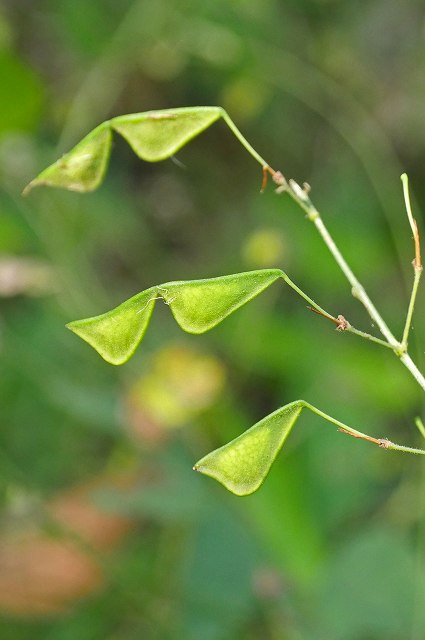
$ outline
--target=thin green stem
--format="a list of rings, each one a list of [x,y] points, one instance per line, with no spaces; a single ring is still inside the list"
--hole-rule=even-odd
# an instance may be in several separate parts
[[[408,345],[408,338],[411,326],[414,309],[420,280],[422,272],[422,269],[416,269],[415,267],[413,285],[409,304],[406,319],[403,335],[401,343],[403,349],[407,351]]]
[[[351,332],[380,344],[391,348],[421,387],[425,391],[425,378],[412,360],[404,345],[397,340],[369,297],[364,288],[354,274],[336,244],[324,223],[318,211],[311,201],[307,190],[302,188],[293,180],[287,181],[281,173],[274,170],[255,150],[248,142],[225,111],[222,109],[222,117],[231,130],[244,147],[259,164],[272,175],[274,180],[278,186],[277,192],[287,192],[291,197],[306,213],[308,218],[315,226],[332,255],[346,277],[352,288],[352,295],[362,303],[373,322],[375,322],[387,342],[375,338],[357,330]],[[420,265],[420,248],[416,222],[411,214],[410,203],[406,206],[410,223],[414,234],[416,251],[415,264],[415,272]],[[333,318],[329,313],[325,312],[288,279],[287,283],[293,288],[318,311],[322,312],[326,317]],[[402,178],[406,194],[407,184],[407,178]]]
[[[400,356],[400,360],[403,364],[410,372],[416,380],[423,390],[425,390],[425,379],[423,375],[416,365],[413,361],[408,353],[405,353]]]
[[[353,428],[325,413],[316,407],[307,402],[303,401],[304,406],[312,411],[329,422],[335,425],[340,429],[349,434],[355,437],[375,442],[377,444],[379,443],[378,439],[373,438]]]
[[[404,452],[419,455],[425,455],[425,450],[416,448],[399,445],[390,441],[386,440],[386,444],[382,447],[391,450]]]
[[[223,108],[222,113],[222,117],[223,119],[239,141],[255,160],[264,168],[270,168],[270,166],[260,154],[253,148],[240,131],[225,110]]]
[[[411,207],[409,189],[408,181],[408,177],[406,173],[403,173],[401,176],[402,185],[403,189],[403,193],[408,220],[414,236],[417,232],[417,227],[416,222],[413,216]]]
[[[307,302],[316,310],[322,315],[335,322],[338,322],[333,316],[323,309],[312,299],[299,288],[283,271],[281,276],[284,281],[295,291]]]
[[[357,279],[341,253],[325,225],[318,211],[311,202],[309,197],[305,192],[298,184],[291,180],[289,184],[285,182],[284,188],[301,208],[306,211],[308,219],[313,222],[331,253],[352,287],[352,295],[358,299],[364,306],[372,320],[375,322],[395,353],[406,368],[407,368],[424,391],[425,389],[425,378],[401,344],[397,340],[368,296],[364,288]]]
[[[346,331],[353,334],[378,344],[387,348],[394,349],[391,344],[372,335],[357,329],[353,326],[341,316],[337,318],[332,315],[321,307],[295,284],[283,271],[281,276],[284,281],[306,301],[312,306],[310,308],[335,323],[340,331]]]
[[[419,455],[425,455],[425,449],[414,448],[394,443],[385,438],[378,439],[350,427],[344,423],[336,419],[310,404],[304,401],[303,402],[303,406],[304,406],[329,422],[336,425],[342,432],[357,438],[365,440],[375,444],[385,449],[399,451]]]
[[[400,345],[373,304],[360,283],[345,260],[326,227],[319,213],[304,190],[301,189],[298,184],[291,180],[285,188],[293,199],[307,214],[308,219],[314,223],[322,238],[351,285],[353,295],[361,301],[366,308],[370,316],[377,324],[387,341],[384,341],[369,334],[356,329],[350,325],[346,329],[354,334],[384,346],[393,350],[400,350]]]
[[[399,343],[368,296],[364,288],[360,283],[345,260],[325,225],[319,213],[303,190],[295,182],[291,181],[286,189],[292,198],[307,212],[308,219],[312,221],[331,253],[352,287],[352,295],[358,299],[364,306],[372,320],[375,322],[395,353],[406,368],[407,368],[424,391],[425,389],[425,378],[419,370],[401,343]]]
[[[351,333],[358,336],[385,347],[393,350],[393,346],[388,342],[372,335],[357,329],[349,325],[346,330]]]
[[[399,344],[373,303],[345,260],[325,225],[318,212],[316,217],[312,220],[324,241],[352,287],[352,293],[365,307],[371,318],[376,324],[389,343],[394,347],[399,347]]]
[[[410,200],[408,181],[408,176],[404,173],[401,178],[406,211],[408,219],[413,235],[415,250],[415,257],[413,261],[414,274],[414,278],[412,290],[408,308],[405,326],[401,343],[404,351],[407,351],[408,344],[408,340],[419,284],[423,267],[421,262],[420,241],[418,229],[416,221],[413,217]]]
[[[352,271],[333,239],[324,223],[318,211],[311,201],[306,191],[299,186],[295,181],[291,180],[283,185],[282,190],[287,192],[291,197],[306,213],[308,218],[315,226],[338,265],[351,285],[353,296],[360,300],[365,307],[372,319],[377,325],[389,344],[394,349],[400,349],[400,345],[379,313],[362,286]]]

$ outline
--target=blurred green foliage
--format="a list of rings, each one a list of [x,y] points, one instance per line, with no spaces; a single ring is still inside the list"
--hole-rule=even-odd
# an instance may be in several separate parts
[[[177,161],[145,166],[117,139],[104,185],[90,196],[39,190],[23,201],[19,192],[30,179],[105,119],[126,113],[197,104],[221,104],[271,165],[311,186],[314,199],[353,267],[393,329],[401,334],[411,279],[412,243],[403,205],[399,175],[405,170],[410,176],[416,218],[425,207],[423,160],[425,152],[423,2],[324,0],[237,2],[69,0],[4,1],[0,13],[0,182],[0,455],[2,518],[0,545],[0,637],[5,640],[259,639],[282,640],[422,640],[425,634],[425,478],[422,460],[385,452],[335,433],[314,416],[303,416],[303,427],[293,433],[260,493],[244,499],[228,496],[224,489],[190,471],[195,459],[232,438],[277,407],[301,397],[355,427],[402,442],[421,444],[412,418],[424,409],[418,389],[390,352],[333,331],[331,324],[307,312],[297,296],[271,289],[207,335],[182,337],[166,310],[157,309],[155,324],[132,361],[120,369],[112,368],[63,327],[69,320],[101,313],[156,282],[217,276],[257,268],[281,268],[324,307],[368,331],[374,330],[317,236],[294,205],[270,188],[261,196],[259,168],[219,122],[178,154]],[[424,296],[420,292],[412,335],[412,355],[423,364]],[[206,359],[216,364],[203,370],[206,402],[199,403],[196,378],[183,388],[184,375]],[[175,378],[155,363],[174,352]],[[269,264],[264,246],[272,229]],[[167,418],[153,409],[170,406]],[[177,405],[179,421],[169,419]]]

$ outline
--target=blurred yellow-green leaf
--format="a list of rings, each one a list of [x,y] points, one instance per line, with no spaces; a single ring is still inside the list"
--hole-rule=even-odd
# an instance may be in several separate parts
[[[152,432],[155,427],[159,429],[180,427],[213,404],[224,387],[225,377],[225,368],[220,359],[210,354],[196,351],[183,344],[171,344],[161,348],[150,360],[149,370],[133,384],[127,396],[127,400],[132,417],[132,431],[136,435],[145,429],[142,422],[147,423],[146,430],[150,426]]]

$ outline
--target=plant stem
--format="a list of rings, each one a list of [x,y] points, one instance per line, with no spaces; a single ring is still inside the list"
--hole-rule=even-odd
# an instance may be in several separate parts
[[[385,449],[399,451],[419,455],[425,455],[425,450],[423,449],[414,448],[394,443],[385,438],[378,439],[352,428],[336,419],[310,404],[304,401],[303,402],[303,406],[315,413],[329,422],[335,424],[342,432],[357,438],[371,442]]]
[[[423,390],[425,390],[425,379],[422,373],[417,367],[413,361],[408,353],[404,353],[404,354],[400,356],[400,360],[403,364],[410,372],[416,380]]]
[[[356,277],[340,251],[324,223],[318,211],[311,201],[306,191],[299,186],[295,181],[290,180],[288,184],[280,172],[273,172],[272,174],[275,181],[283,191],[288,192],[294,201],[307,213],[307,217],[315,226],[331,253],[352,287],[352,295],[361,301],[368,312],[370,317],[378,326],[380,330],[393,350],[400,350],[400,344],[396,339],[370,299],[365,290]]]
[[[364,289],[345,260],[329,232],[316,208],[311,202],[308,196],[301,198],[297,189],[295,189],[295,185],[300,188],[294,181],[291,181],[287,188],[289,194],[295,202],[306,211],[308,219],[313,222],[323,240],[352,287],[352,295],[362,302],[369,314],[371,318],[377,325],[389,344],[394,348],[399,348],[400,346],[398,342],[377,310]]]
[[[410,330],[415,304],[418,289],[422,271],[422,268],[420,269],[415,268],[414,273],[414,278],[412,290],[404,329],[401,343],[403,348],[407,351],[408,345],[408,338]]]
[[[351,333],[358,336],[390,349],[393,350],[393,346],[388,342],[376,337],[372,335],[357,329],[350,325],[348,326],[346,330]]]
[[[410,198],[408,184],[408,176],[404,173],[401,177],[403,188],[403,193],[405,201],[406,211],[407,215],[412,231],[414,240],[415,248],[415,258],[413,264],[416,269],[421,269],[422,267],[421,261],[420,244],[418,229],[416,221],[413,217],[411,209]]]
[[[268,164],[249,143],[237,127],[225,110],[223,108],[222,113],[222,117],[223,119],[236,137],[252,157],[261,165],[263,169],[267,169],[272,175],[275,173]]]
[[[423,269],[421,261],[420,240],[417,223],[413,216],[411,208],[407,174],[403,173],[401,177],[403,188],[403,192],[407,216],[413,235],[415,250],[415,257],[413,261],[414,274],[414,278],[412,290],[407,313],[406,321],[401,344],[404,350],[407,351],[408,345],[408,338],[412,320],[421,274]]]
[[[352,295],[360,301],[365,307],[371,318],[379,328],[381,332],[390,344],[396,347],[398,346],[398,342],[384,321],[362,286],[348,265],[334,241],[319,214],[316,212],[316,217],[312,220],[324,241],[352,287]]]
[[[393,347],[390,343],[380,339],[372,335],[357,329],[350,324],[346,319],[341,316],[337,318],[333,316],[316,303],[306,294],[282,271],[282,277],[284,281],[306,301],[311,305],[309,308],[335,323],[337,325],[337,329],[341,331],[346,331],[353,334],[378,344],[387,348],[393,349]],[[340,323],[342,318],[343,324]]]
[[[420,449],[416,448],[399,445],[388,440],[385,440],[386,444],[385,445],[381,445],[382,447],[390,450],[399,451],[408,453],[420,455],[425,455],[425,450]]]
[[[414,363],[404,347],[404,345],[397,340],[368,296],[364,288],[360,283],[345,260],[325,225],[319,213],[310,200],[307,194],[294,181],[290,181],[289,184],[285,184],[285,188],[294,200],[306,211],[308,219],[312,221],[331,253],[352,287],[352,295],[356,298],[363,304],[372,320],[375,322],[395,353],[400,359],[404,366],[407,368],[424,391],[425,389],[425,378]]]
[[[334,322],[337,322],[336,318],[323,309],[298,287],[283,271],[281,276],[284,281],[319,313]]]
[[[325,413],[316,407],[307,402],[303,401],[303,406],[304,406],[312,411],[329,422],[335,424],[337,427],[350,435],[373,442],[379,445],[379,440],[363,433],[353,428]]]
[[[345,260],[325,225],[319,213],[311,201],[308,195],[295,181],[290,180],[288,184],[280,172],[276,172],[270,170],[276,183],[280,186],[278,190],[287,191],[292,198],[307,214],[308,219],[314,223],[321,236],[331,253],[352,287],[352,295],[358,299],[365,307],[371,319],[375,322],[395,353],[406,368],[407,368],[424,391],[425,389],[425,378],[414,363],[404,347],[394,336],[373,303]]]
[[[286,181],[282,173],[273,169],[255,150],[248,142],[230,118],[225,110],[222,110],[222,117],[233,133],[245,148],[262,167],[263,172],[268,171],[278,186],[277,192],[288,192],[292,198],[306,213],[308,218],[315,226],[332,255],[346,277],[352,288],[352,295],[360,301],[366,309],[371,319],[375,322],[382,334],[386,338],[387,343],[357,330],[351,332],[385,346],[389,345],[421,387],[425,391],[425,378],[419,370],[407,352],[407,345],[397,340],[369,297],[364,288],[356,277],[338,248],[322,219],[318,211],[311,201],[306,188],[302,188],[293,180]],[[420,246],[416,222],[411,213],[407,189],[407,177],[404,173],[402,178],[409,221],[414,235],[415,243],[415,277],[417,270],[422,269],[420,261]],[[316,309],[322,312],[326,317],[333,318],[312,301],[291,282],[286,281],[305,299]],[[408,314],[412,315],[420,276],[416,277]]]

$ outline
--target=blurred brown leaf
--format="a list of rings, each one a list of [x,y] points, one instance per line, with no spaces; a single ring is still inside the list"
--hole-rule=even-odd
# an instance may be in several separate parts
[[[113,478],[102,478],[88,484],[60,494],[46,506],[46,513],[63,530],[63,534],[55,537],[40,529],[5,534],[0,539],[0,609],[16,615],[48,615],[60,613],[79,599],[102,587],[104,580],[101,565],[101,558],[96,556],[96,552],[108,553],[122,538],[132,525],[128,519],[101,511],[90,500],[90,494],[95,489],[109,487],[124,489],[132,483],[133,477],[118,476]]]

